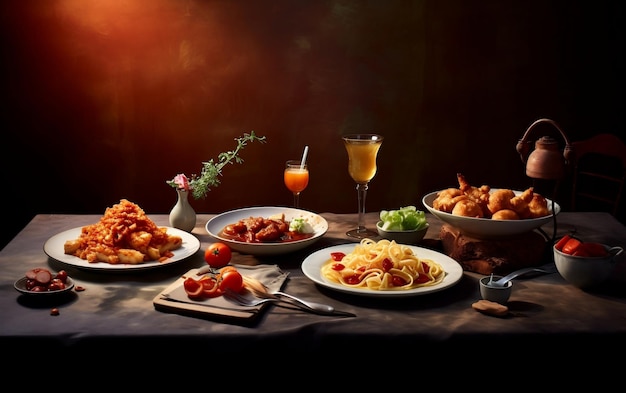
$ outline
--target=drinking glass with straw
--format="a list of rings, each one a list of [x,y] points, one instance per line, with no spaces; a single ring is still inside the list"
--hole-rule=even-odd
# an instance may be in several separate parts
[[[305,146],[302,158],[301,160],[290,160],[286,161],[286,166],[284,172],[284,182],[286,186],[293,194],[294,201],[293,203],[295,208],[299,208],[299,197],[301,192],[307,187],[309,180],[309,173],[306,161],[308,150],[308,146]]]

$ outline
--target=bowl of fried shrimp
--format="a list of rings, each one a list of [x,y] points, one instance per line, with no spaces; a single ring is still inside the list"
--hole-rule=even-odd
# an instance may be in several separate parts
[[[482,186],[483,187],[451,188],[429,193],[423,197],[422,202],[426,209],[444,223],[453,227],[468,236],[483,239],[499,238],[518,235],[533,231],[552,221],[561,209],[559,204],[537,193],[531,188],[521,191],[506,189],[499,189]]]

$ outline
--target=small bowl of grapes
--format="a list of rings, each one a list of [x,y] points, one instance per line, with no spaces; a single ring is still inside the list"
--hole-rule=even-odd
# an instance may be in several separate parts
[[[380,220],[376,225],[379,236],[390,241],[393,240],[397,243],[410,245],[419,243],[425,236],[429,227],[424,211],[417,210],[415,206],[406,206],[395,210],[381,210],[380,215]]]

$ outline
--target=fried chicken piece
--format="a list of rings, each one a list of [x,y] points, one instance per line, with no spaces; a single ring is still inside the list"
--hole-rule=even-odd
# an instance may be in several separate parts
[[[434,209],[446,212],[451,213],[456,203],[460,200],[468,198],[460,189],[454,188],[450,188],[438,192],[437,197],[433,201],[433,207]]]
[[[532,199],[529,203],[528,206],[531,214],[529,218],[537,218],[546,216],[551,214],[547,206],[547,200],[541,195],[535,192]]]
[[[492,214],[489,210],[488,205],[490,194],[490,186],[486,185],[483,185],[480,187],[471,186],[466,180],[465,176],[461,173],[457,173],[457,179],[459,183],[459,189],[466,195],[480,206],[483,212],[483,216],[488,216]]]
[[[512,210],[511,199],[515,197],[515,193],[509,189],[499,189],[491,192],[488,204],[488,208],[491,214],[504,209]]]
[[[469,198],[465,198],[457,202],[454,207],[452,211],[453,215],[478,218],[484,218],[483,208],[475,201]]]
[[[534,194],[534,188],[530,187],[521,194],[512,198],[510,202],[511,202],[512,209],[516,212],[520,219],[525,219],[531,217],[531,212],[528,204],[532,201]]]
[[[493,213],[491,219],[496,220],[519,220],[520,218],[518,214],[513,210],[509,209],[503,209]]]

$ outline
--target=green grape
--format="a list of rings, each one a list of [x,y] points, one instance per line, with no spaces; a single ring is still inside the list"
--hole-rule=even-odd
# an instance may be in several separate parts
[[[382,210],[380,213],[380,220],[383,222],[382,229],[387,230],[413,230],[421,228],[426,225],[426,220],[425,213],[419,210],[414,206],[401,207],[399,210]]]

